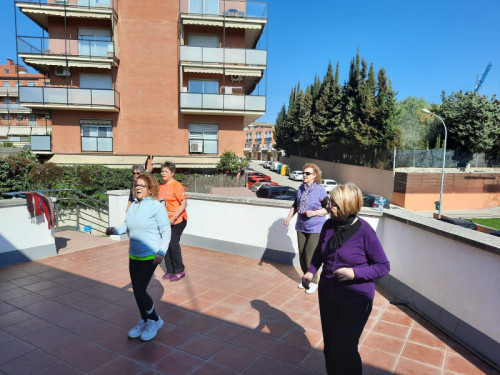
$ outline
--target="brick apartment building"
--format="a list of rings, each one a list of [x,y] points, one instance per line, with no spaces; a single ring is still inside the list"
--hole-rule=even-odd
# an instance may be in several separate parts
[[[244,132],[245,144],[243,152],[245,157],[254,160],[270,161],[270,160],[274,161],[278,160],[278,156],[281,152],[273,148],[274,140],[274,124],[268,123],[254,122],[244,128]]]
[[[226,149],[243,156],[242,129],[265,113],[265,95],[261,95],[267,61],[267,50],[259,46],[266,42],[267,3],[258,1],[196,0],[14,0],[16,7],[16,21],[18,53],[23,62],[49,77],[51,83],[43,87],[22,87],[19,91],[20,102],[29,108],[50,110],[52,117],[52,161],[59,164],[92,163],[126,167],[144,163],[149,167],[157,167],[167,158],[182,168],[212,168]],[[27,17],[40,26],[41,36],[26,36],[23,31],[23,21]]]
[[[51,133],[51,124],[50,113],[46,111],[33,110],[20,104],[19,95],[19,86],[26,87],[40,87],[45,85],[45,78],[42,74],[36,73],[29,73],[26,68],[16,65],[13,60],[7,58],[7,64],[0,66],[0,145],[4,142],[9,142],[14,144],[14,146],[23,146],[30,143],[31,138],[34,142],[34,147],[39,149],[42,153],[44,148],[50,147],[50,144],[44,147],[37,141],[41,141],[39,136],[44,136]]]

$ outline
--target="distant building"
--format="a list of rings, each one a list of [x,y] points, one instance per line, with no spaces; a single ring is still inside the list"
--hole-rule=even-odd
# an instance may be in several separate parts
[[[145,163],[148,168],[157,167],[167,159],[177,164],[178,168],[214,168],[224,150],[231,150],[242,156],[242,129],[266,113],[265,88],[259,87],[267,66],[266,38],[262,36],[267,26],[267,2],[235,0],[41,0],[14,0],[17,17],[17,38],[18,54],[24,62],[51,79],[45,87],[22,88],[19,93],[21,105],[38,110],[49,110],[52,115],[52,161],[59,164],[92,163],[126,167],[135,164]],[[27,17],[40,26],[40,36],[27,36],[23,26]]]
[[[255,122],[244,128],[245,146],[243,151],[245,157],[253,160],[272,161],[278,160],[278,155],[281,155],[281,152],[273,148],[274,140],[274,124]]]
[[[4,142],[12,142],[14,146],[21,147],[30,143],[31,138],[35,139],[39,136],[44,136],[51,133],[51,120],[49,111],[39,110],[33,110],[20,104],[19,95],[19,86],[28,88],[35,87],[43,87],[46,81],[44,75],[37,73],[29,73],[26,68],[15,64],[13,60],[7,59],[7,65],[0,65],[0,145]]]

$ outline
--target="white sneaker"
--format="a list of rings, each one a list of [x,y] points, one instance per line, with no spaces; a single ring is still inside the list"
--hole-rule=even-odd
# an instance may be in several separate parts
[[[146,328],[146,322],[141,318],[140,317],[138,324],[129,331],[128,336],[133,339],[140,337]]]
[[[315,292],[316,292],[317,288],[318,288],[318,284],[316,283],[311,282],[309,285],[309,289],[306,289],[305,293],[311,294]]]
[[[297,286],[299,289],[304,289],[304,287],[301,281]]]
[[[144,341],[149,341],[153,339],[156,335],[158,330],[163,326],[163,320],[159,317],[158,316],[158,321],[156,321],[148,319],[146,323],[146,327],[144,331],[141,336],[141,340]]]

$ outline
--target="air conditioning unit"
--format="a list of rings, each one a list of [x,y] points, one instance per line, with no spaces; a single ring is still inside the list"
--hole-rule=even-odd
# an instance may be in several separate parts
[[[231,75],[231,81],[234,82],[239,82],[243,81],[243,76],[239,75]]]
[[[58,66],[55,69],[55,74],[58,76],[70,76],[70,71],[68,67],[64,67]]]
[[[190,141],[190,153],[202,153],[203,151],[203,141]]]

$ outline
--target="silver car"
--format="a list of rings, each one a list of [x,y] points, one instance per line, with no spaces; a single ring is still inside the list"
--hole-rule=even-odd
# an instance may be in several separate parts
[[[303,178],[303,171],[299,170],[293,170],[289,175],[289,179],[294,180],[300,180],[300,182]]]

